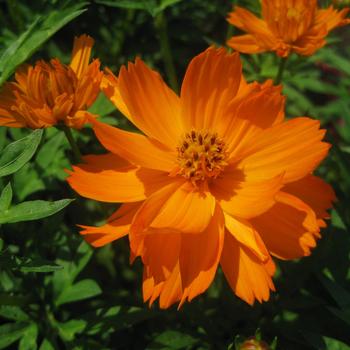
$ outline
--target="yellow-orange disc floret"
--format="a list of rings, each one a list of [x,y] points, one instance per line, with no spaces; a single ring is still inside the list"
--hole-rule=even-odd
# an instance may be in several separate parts
[[[325,9],[318,9],[317,0],[262,0],[262,19],[259,18],[249,11],[237,5],[234,9],[228,16],[227,21],[248,34],[235,36],[228,40],[228,45],[238,51],[245,53],[257,53],[269,51],[275,51],[280,57],[288,57],[292,52],[306,56],[312,55],[315,51],[324,46],[326,43],[325,39],[331,30],[337,27],[348,24],[350,20],[345,18],[350,8],[345,8],[339,11],[335,9],[331,6]]]
[[[251,304],[269,299],[270,291],[275,289],[272,278],[275,272],[275,266],[271,256],[283,259],[299,258],[310,254],[318,239],[334,197],[331,187],[312,173],[328,152],[329,144],[322,142],[325,131],[319,129],[319,122],[306,117],[284,120],[284,98],[281,94],[281,86],[274,87],[270,81],[263,84],[245,82],[238,53],[228,54],[225,50],[210,48],[192,59],[186,72],[179,97],[166,86],[159,74],[151,70],[139,59],[120,70],[118,77],[108,72],[101,85],[105,94],[143,134],[125,131],[90,118],[96,136],[109,153],[102,155],[91,155],[84,158],[84,163],[73,167],[68,180],[70,186],[83,196],[101,201],[124,203],[101,227],[84,226],[81,232],[86,240],[97,248],[128,234],[132,261],[139,256],[144,264],[143,287],[143,298],[151,304],[158,298],[161,308],[166,308],[178,301],[180,306],[206,290],[213,280],[219,264],[236,295]]]
[[[11,127],[26,127],[34,129],[48,127],[62,123],[70,127],[79,129],[86,123],[88,116],[92,115],[85,110],[94,102],[98,95],[103,74],[100,70],[100,61],[96,60],[89,64],[92,47],[94,40],[85,34],[74,39],[72,57],[70,65],[64,65],[57,59],[53,59],[49,62],[39,61],[33,66],[29,65],[24,65],[17,69],[14,82],[5,83],[0,92],[0,125]]]

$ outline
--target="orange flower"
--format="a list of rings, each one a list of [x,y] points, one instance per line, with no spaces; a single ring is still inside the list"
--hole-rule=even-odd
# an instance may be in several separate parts
[[[152,304],[159,296],[161,308],[166,308],[176,302],[190,301],[209,287],[220,263],[230,286],[238,296],[249,303],[267,300],[274,286],[271,278],[276,270],[270,254],[282,259],[293,259],[308,255],[315,245],[334,195],[330,186],[311,174],[328,152],[329,144],[321,142],[325,132],[319,129],[319,122],[305,117],[284,121],[284,98],[280,95],[281,88],[272,86],[271,82],[247,84],[243,78],[239,54],[227,54],[225,50],[210,48],[193,59],[187,70],[179,97],[167,87],[158,74],[150,69],[140,59],[126,68],[122,66],[118,79],[111,72],[103,79],[102,88],[111,101],[146,135],[121,130],[91,118],[95,135],[110,154],[85,156],[84,163],[74,167],[68,179],[69,185],[82,196],[100,201],[125,203],[100,227],[83,227],[82,235],[94,246],[98,247],[129,234],[132,260],[139,255],[144,263],[143,297]]]
[[[325,9],[319,9],[317,5],[317,0],[262,0],[262,15],[263,19],[259,19],[255,15],[243,8],[236,6],[233,12],[228,15],[228,22],[249,34],[233,37],[226,43],[231,47],[239,52],[248,53],[257,53],[269,51],[276,51],[279,56],[286,57],[292,52],[305,56],[311,55],[317,50],[326,44],[325,38],[332,29],[350,23],[350,20],[345,18],[349,10],[348,8],[338,11],[331,6]]]
[[[99,93],[99,88],[103,74],[99,69],[101,63],[96,59],[89,65],[92,46],[94,42],[92,38],[86,35],[75,38],[74,43],[71,62],[69,66],[63,64],[57,59],[52,59],[49,64],[44,61],[38,61],[35,66],[23,65],[16,72],[14,82],[5,83],[0,94],[0,126],[38,128],[43,128],[62,123],[74,128],[81,128],[90,114],[86,110],[95,100]]]

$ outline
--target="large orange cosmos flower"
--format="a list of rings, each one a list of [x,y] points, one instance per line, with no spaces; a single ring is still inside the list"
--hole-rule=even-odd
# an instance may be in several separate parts
[[[84,157],[85,163],[74,167],[68,180],[73,189],[83,196],[101,201],[124,203],[103,227],[83,227],[82,233],[92,245],[98,247],[129,234],[132,260],[140,255],[144,265],[143,297],[151,303],[159,296],[161,308],[165,308],[178,301],[190,300],[208,288],[220,263],[230,285],[237,295],[249,303],[266,300],[274,286],[271,278],[276,270],[270,254],[282,259],[294,259],[310,254],[310,249],[315,246],[333,197],[332,189],[320,179],[311,174],[328,152],[329,144],[321,142],[325,132],[319,129],[319,122],[305,117],[284,121],[284,99],[280,93],[280,87],[273,87],[270,82],[260,85],[256,83],[248,84],[243,80],[239,54],[227,54],[225,50],[210,48],[192,60],[187,70],[179,97],[167,87],[158,74],[147,67],[140,59],[121,70],[118,78],[111,74],[107,75],[102,85],[107,96],[145,135],[124,131],[92,119],[93,128],[102,145],[111,153]]]
[[[276,51],[279,56],[283,57],[287,57],[291,52],[295,52],[300,55],[308,56],[313,54],[317,50],[326,44],[325,38],[331,30],[338,26],[348,24],[350,20],[345,18],[349,10],[348,8],[338,11],[331,6],[326,9],[318,9],[317,0],[262,0],[262,19],[257,18],[255,15],[243,8],[236,6],[233,11],[228,15],[228,22],[249,34],[238,36],[234,36],[228,41],[228,45],[238,51],[245,53],[257,53],[269,51]]]
[[[74,128],[81,128],[86,121],[89,114],[86,110],[95,100],[98,95],[103,73],[99,70],[100,62],[96,59],[89,65],[92,46],[94,42],[92,38],[86,35],[75,37],[71,61],[69,66],[63,64],[57,59],[52,59],[49,64],[44,61],[38,61],[35,66],[23,65],[16,72],[14,82],[5,83],[0,93],[0,126],[38,128],[43,128],[62,123]]]

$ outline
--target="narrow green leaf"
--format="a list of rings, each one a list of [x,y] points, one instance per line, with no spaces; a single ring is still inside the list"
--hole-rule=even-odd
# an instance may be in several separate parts
[[[47,40],[60,29],[72,20],[87,10],[83,8],[88,3],[84,2],[79,2],[73,6],[67,7],[63,6],[46,15],[41,16],[36,18],[30,26],[3,54],[0,58],[0,70],[1,76],[0,81],[0,85],[3,84],[14,71],[18,65],[22,64],[25,61]]]
[[[56,325],[59,331],[60,337],[65,341],[70,341],[74,340],[75,336],[83,332],[87,324],[88,323],[84,320],[74,320],[74,319],[68,321],[64,323],[57,323]]]
[[[38,146],[41,140],[42,135],[43,131],[39,129],[33,132],[29,135],[23,138],[8,145],[0,154],[0,177],[9,175],[17,171],[29,161],[35,153]]]
[[[168,7],[172,6],[184,0],[162,0],[161,3],[158,8],[160,10],[158,11],[163,11]]]
[[[0,305],[0,316],[9,320],[18,321],[25,321],[29,320],[29,316],[19,307],[18,306],[4,305]]]
[[[153,342],[146,350],[159,349],[159,346],[162,346],[167,349],[172,350],[188,349],[198,342],[198,340],[187,334],[182,333],[177,331],[169,330],[160,334],[155,338]]]
[[[87,279],[80,281],[75,284],[64,289],[55,302],[57,306],[86,299],[96,296],[102,293],[101,289],[95,281],[91,279]]]
[[[148,12],[153,16],[154,16],[157,9],[157,5],[156,1],[152,0],[96,0],[96,2],[107,6],[114,7],[129,9],[140,10],[144,10]]]
[[[27,328],[22,336],[20,341],[19,344],[18,350],[37,350],[37,345],[38,327],[35,323],[31,323]]]
[[[0,224],[7,223],[15,223],[23,221],[28,221],[41,219],[52,215],[60,211],[68,205],[74,200],[72,199],[64,199],[52,202],[39,200],[33,201],[27,201],[11,207],[7,210],[1,213],[0,214]]]
[[[39,258],[33,258],[35,259],[30,258],[20,257],[12,254],[8,252],[4,252],[6,253],[0,254],[0,264],[2,269],[17,270],[23,272],[33,272],[44,273],[53,272],[62,269],[63,267],[52,262]]]
[[[0,196],[0,213],[8,209],[10,206],[12,199],[12,190],[11,183],[8,183],[6,187],[3,190]]]
[[[21,338],[28,326],[28,323],[24,323],[20,322],[22,323],[8,323],[0,326],[0,349],[3,349],[7,347],[18,340],[20,338]]]
[[[49,340],[45,339],[44,339],[39,349],[40,350],[55,350],[54,346],[53,346]]]

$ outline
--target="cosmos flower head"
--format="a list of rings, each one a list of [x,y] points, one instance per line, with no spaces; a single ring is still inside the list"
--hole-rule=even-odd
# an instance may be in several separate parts
[[[350,8],[345,8],[339,11],[335,9],[331,6],[325,9],[318,8],[317,0],[262,0],[262,18],[258,18],[251,12],[237,5],[229,15],[227,19],[229,23],[247,33],[239,36],[234,36],[228,40],[227,44],[234,49],[240,52],[252,54],[270,51],[275,51],[280,57],[287,57],[293,52],[303,56],[310,56],[326,44],[326,37],[334,28],[348,24],[350,20],[345,18]]]
[[[5,83],[0,92],[0,126],[15,127],[19,128],[24,127],[35,129],[48,127],[62,123],[70,127],[80,129],[85,123],[89,114],[86,110],[95,100],[100,92],[99,88],[103,74],[100,70],[100,61],[96,59],[89,63],[94,40],[85,34],[75,38],[73,48],[71,61],[69,65],[64,65],[57,59],[53,59],[49,62],[39,61],[33,66],[26,64],[17,69],[14,81]]]
[[[284,99],[280,86],[275,86],[269,81],[263,84],[245,82],[238,53],[229,54],[223,49],[209,48],[191,61],[187,69],[179,97],[166,85],[158,73],[152,70],[140,59],[121,69],[118,77],[109,72],[104,78],[100,87],[116,106],[143,134],[121,130],[90,118],[95,134],[108,153],[85,156],[84,163],[73,167],[68,178],[69,185],[82,196],[104,202],[123,203],[104,225],[99,227],[83,226],[81,233],[92,246],[99,247],[128,235],[130,243],[131,261],[140,256],[144,266],[143,281],[143,298],[151,305],[157,298],[162,309],[176,303],[180,305],[202,293],[210,286],[220,265],[230,286],[236,295],[250,304],[268,300],[275,287],[272,278],[276,270],[272,256],[282,259],[294,259],[309,255],[320,235],[320,228],[324,226],[334,195],[330,186],[311,173],[328,154],[329,144],[322,141],[325,131],[320,129],[318,121],[305,117],[286,120],[284,116]]]

